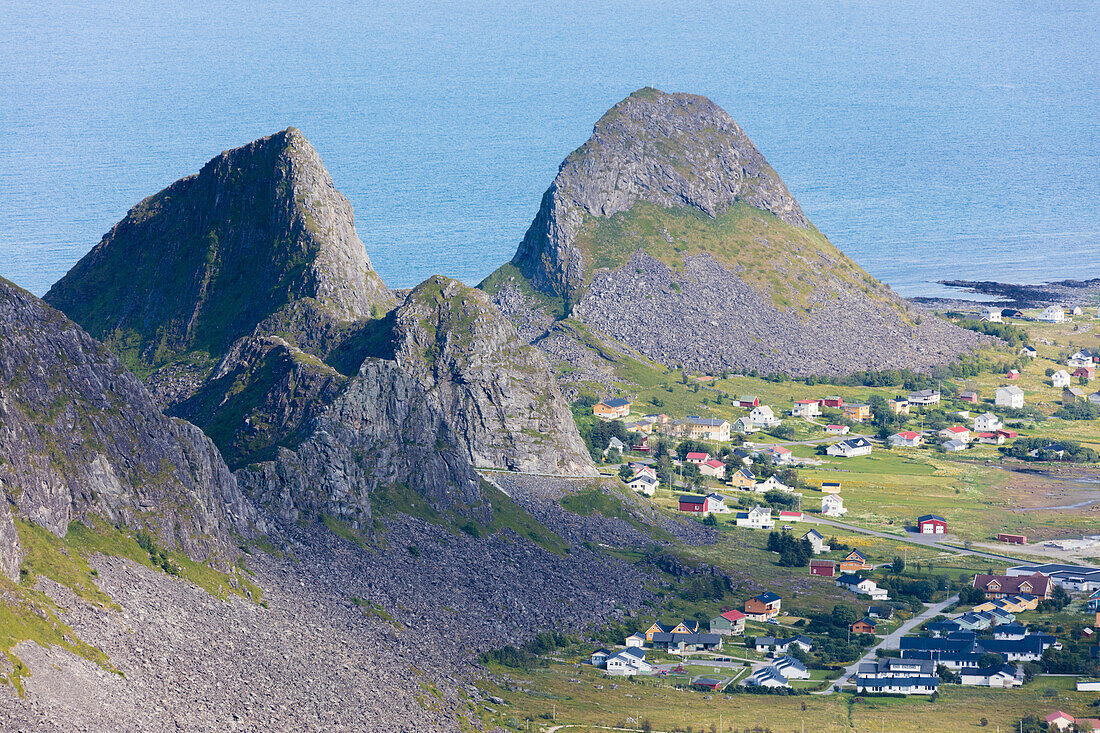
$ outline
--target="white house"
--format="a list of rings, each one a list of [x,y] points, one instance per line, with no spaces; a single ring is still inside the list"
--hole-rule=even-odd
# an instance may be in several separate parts
[[[654,495],[659,483],[656,478],[652,477],[647,473],[639,473],[627,482],[627,486],[635,491],[651,497]]]
[[[819,533],[816,529],[812,529],[800,538],[809,541],[811,545],[813,554],[817,555],[830,551],[830,546],[825,543],[824,536]]]
[[[1067,358],[1067,365],[1069,368],[1076,369],[1083,367],[1094,367],[1095,363],[1091,355],[1080,351]]]
[[[711,459],[706,462],[699,465],[699,468],[702,475],[712,477],[721,480],[725,478],[725,472],[726,468],[724,462],[717,459]]]
[[[768,406],[762,405],[755,408],[748,414],[752,424],[756,427],[765,429],[775,427],[780,424],[780,420],[775,417],[773,410]]]
[[[1010,385],[1003,387],[998,387],[995,392],[995,405],[1017,409],[1024,407],[1024,394],[1022,389],[1015,385]]]
[[[1063,369],[1064,370],[1059,370],[1053,373],[1051,377],[1053,387],[1058,388],[1063,388],[1069,386],[1072,382],[1070,373]]]
[[[970,430],[964,427],[955,425],[939,431],[939,436],[947,440],[956,440],[966,444],[970,439]]]
[[[857,575],[843,575],[836,582],[837,586],[841,587],[854,594],[870,596],[874,600],[888,600],[888,593],[885,589],[879,588],[873,580]]]
[[[1083,316],[1084,312],[1082,306],[1075,306],[1070,310],[1071,316]]]
[[[830,435],[846,435],[851,431],[848,425],[837,425],[831,424],[826,426],[825,432]]]
[[[757,493],[765,493],[768,491],[773,489],[786,492],[790,492],[793,490],[790,487],[782,483],[777,477],[773,475],[767,479],[756,484],[755,489]]]
[[[793,417],[811,418],[821,415],[820,408],[820,404],[818,400],[813,400],[808,399],[796,401],[791,412]]]
[[[968,443],[955,439],[951,439],[944,442],[941,447],[948,452],[958,452],[966,450],[968,447]]]
[[[923,437],[920,433],[913,431],[907,431],[891,435],[888,439],[889,444],[894,447],[919,447],[923,441]]]
[[[786,655],[776,660],[772,666],[775,668],[788,679],[808,679],[812,676],[806,666],[792,656]]]
[[[938,390],[930,389],[925,389],[909,394],[907,399],[910,405],[926,406],[938,404],[940,402],[941,396]]]
[[[620,440],[616,437],[612,436],[608,444],[607,448],[604,449],[603,454],[604,458],[606,458],[611,450],[616,450],[621,456],[626,450],[627,446]]]
[[[1002,322],[1002,313],[1000,308],[988,307],[983,309],[980,320],[987,322],[994,322],[998,323]]]
[[[754,425],[749,416],[742,416],[735,421],[732,427],[732,431],[741,434],[751,434],[759,431],[759,428]]]
[[[1060,323],[1065,321],[1065,311],[1060,307],[1054,306],[1050,306],[1045,309],[1037,316],[1037,320],[1052,323]]]
[[[1006,664],[999,667],[987,669],[964,669],[960,671],[960,684],[967,686],[977,686],[999,688],[1012,688],[1022,685],[1024,676],[1021,670],[1017,676],[1018,669],[1015,665]]]
[[[605,669],[609,675],[618,676],[631,676],[639,674],[650,674],[653,670],[652,665],[645,660],[645,650],[638,647],[628,647],[608,657],[605,663]]]
[[[823,497],[821,501],[821,513],[826,516],[840,517],[846,513],[846,509],[843,504],[843,500],[838,494],[830,494]]]
[[[735,519],[736,526],[757,529],[773,529],[775,524],[771,514],[771,509],[768,507],[757,506],[746,512],[738,512]]]
[[[1026,346],[1020,349],[1019,354],[1031,358],[1035,358],[1037,355],[1037,350],[1030,346]]]
[[[995,431],[1001,428],[1002,424],[999,418],[991,412],[987,412],[974,418],[973,423],[974,432],[990,432]]]
[[[832,445],[827,448],[827,454],[833,456],[845,457],[847,458],[868,455],[872,452],[872,444],[865,438],[857,436]]]
[[[625,646],[628,648],[634,647],[635,648],[641,648],[645,646],[646,642],[646,638],[644,634],[637,632],[625,638]]]
[[[759,669],[747,678],[743,684],[747,686],[754,686],[770,688],[790,687],[788,680],[780,671],[773,666],[766,666]]]

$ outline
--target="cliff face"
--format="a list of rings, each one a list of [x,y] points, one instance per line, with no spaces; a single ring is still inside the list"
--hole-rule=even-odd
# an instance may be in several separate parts
[[[495,311],[485,294],[438,275],[419,285],[384,324],[384,332],[362,343],[360,368],[337,399],[316,418],[312,434],[294,449],[280,449],[274,461],[248,466],[237,474],[249,492],[290,519],[302,510],[323,511],[360,526],[371,516],[371,496],[380,488],[407,487],[428,498],[437,509],[488,519],[475,468],[494,468],[560,475],[593,476],[597,474],[543,355],[519,339],[512,326]]]
[[[954,358],[978,344],[976,336],[927,315],[921,315],[833,246],[808,220],[775,171],[730,116],[704,97],[666,93],[646,88],[621,101],[598,121],[589,140],[565,159],[512,261],[481,283],[515,323],[526,330],[542,321],[531,310],[571,316],[661,363],[710,371],[736,369],[807,374],[908,367],[926,368]],[[529,298],[524,307],[516,306],[517,289]],[[536,341],[546,330],[531,335]]]
[[[336,189],[317,152],[298,130],[292,128],[214,157],[198,174],[183,179],[136,205],[44,298],[96,337],[109,343],[131,365],[143,370],[162,366],[187,354],[193,362],[219,358],[232,344],[289,303],[309,298],[327,317],[339,321],[376,316],[393,306],[393,298],[373,269],[355,229],[351,204]]]
[[[70,523],[93,514],[155,533],[166,545],[180,548],[193,558],[227,565],[238,553],[229,532],[250,533],[254,514],[214,445],[195,426],[163,416],[142,384],[119,364],[116,358],[69,319],[22,290],[0,278],[0,487],[6,500],[0,513],[0,566],[6,574],[17,578],[21,552],[10,512],[63,537]]]

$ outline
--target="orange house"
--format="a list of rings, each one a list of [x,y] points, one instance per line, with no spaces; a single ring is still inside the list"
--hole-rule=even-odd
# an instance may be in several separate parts
[[[868,618],[864,618],[851,625],[850,629],[852,633],[856,634],[858,633],[875,634],[876,626],[874,622]]]
[[[870,569],[863,555],[854,549],[840,562],[840,570],[842,574],[853,574],[866,569]]]
[[[846,418],[859,422],[862,422],[870,418],[871,413],[869,404],[850,403],[843,406],[843,412]]]
[[[631,403],[628,399],[616,398],[602,401],[596,404],[593,408],[593,414],[598,417],[608,420],[616,419],[626,417],[630,413]]]
[[[765,592],[747,600],[745,603],[744,612],[747,617],[753,620],[761,621],[777,616],[781,606],[781,598],[776,594],[772,592]]]

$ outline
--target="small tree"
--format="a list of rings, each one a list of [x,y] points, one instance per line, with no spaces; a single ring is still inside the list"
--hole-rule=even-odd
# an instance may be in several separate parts
[[[631,468],[628,465],[624,464],[620,466],[618,473],[619,478],[625,483],[632,479],[634,474]]]

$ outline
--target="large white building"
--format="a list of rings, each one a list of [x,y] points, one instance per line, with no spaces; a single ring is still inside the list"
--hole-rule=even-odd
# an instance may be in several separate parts
[[[1010,385],[997,388],[995,392],[995,405],[998,406],[1016,409],[1024,407],[1024,394],[1022,389],[1014,385]]]
[[[1065,319],[1065,311],[1060,307],[1054,306],[1050,306],[1045,309],[1037,316],[1037,320],[1052,323],[1062,323]]]

